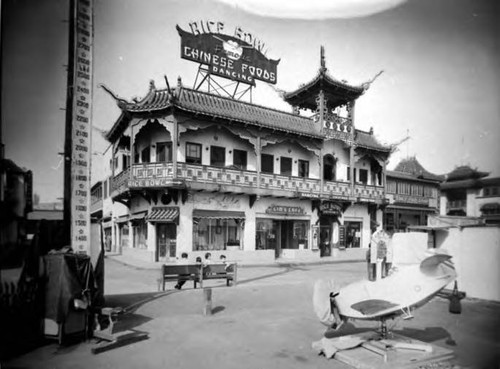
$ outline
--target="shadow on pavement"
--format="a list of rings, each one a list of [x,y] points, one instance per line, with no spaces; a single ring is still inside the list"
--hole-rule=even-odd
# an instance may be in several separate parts
[[[404,336],[411,338],[429,343],[437,341],[443,339],[447,339],[446,342],[449,345],[456,345],[455,341],[452,338],[450,333],[445,329],[441,327],[426,327],[425,329],[405,328],[398,330],[394,330],[393,332],[398,334]]]
[[[376,328],[372,328],[366,327],[358,328],[353,325],[355,324],[349,323],[345,323],[339,330],[335,330],[330,328],[328,328],[324,334],[324,337],[329,338],[334,338],[347,335],[363,333],[376,330]]]
[[[271,278],[277,276],[286,274],[293,271],[297,269],[298,268],[286,267],[286,269],[275,273],[272,273],[256,277],[243,280],[238,279],[238,285],[243,284],[249,283],[260,280]]]
[[[223,306],[217,306],[212,309],[212,314],[214,315],[225,310],[225,307]]]
[[[451,335],[447,330],[441,327],[428,327],[424,329],[406,328],[398,330],[390,330],[390,332],[407,337],[429,343],[437,341],[442,339],[446,339],[445,343],[450,346],[455,346],[456,344]],[[377,331],[379,327],[363,327],[357,328],[351,323],[346,323],[339,330],[327,329],[324,335],[327,338],[334,338],[347,335],[356,334],[372,331]]]
[[[180,292],[176,290],[168,290],[170,291],[160,292],[138,293],[127,294],[111,295],[105,296],[105,305],[109,307],[121,307],[125,310],[125,314],[129,314],[134,312],[140,307],[145,304],[163,297],[172,294]]]

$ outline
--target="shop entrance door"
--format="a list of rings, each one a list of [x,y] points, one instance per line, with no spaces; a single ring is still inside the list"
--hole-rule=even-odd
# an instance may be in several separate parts
[[[175,258],[176,254],[176,225],[173,223],[158,223],[156,227],[156,234],[157,238],[156,243],[156,261],[165,261],[169,258]]]

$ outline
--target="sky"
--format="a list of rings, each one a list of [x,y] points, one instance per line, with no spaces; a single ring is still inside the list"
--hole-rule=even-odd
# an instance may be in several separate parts
[[[97,128],[93,135],[93,182],[102,179],[105,164],[101,155],[110,146],[97,131],[110,129],[121,113],[113,99],[98,85],[103,83],[123,99],[142,98],[147,93],[151,79],[159,89],[165,87],[165,75],[173,86],[180,75],[185,86],[193,87],[198,65],[180,58],[180,38],[175,28],[176,24],[187,30],[192,21],[222,21],[229,34],[237,25],[266,43],[268,57],[279,60],[276,89],[290,91],[313,79],[319,69],[321,45],[325,48],[326,66],[333,77],[355,85],[371,80],[380,70],[384,71],[356,103],[356,128],[367,131],[373,126],[375,136],[383,143],[394,144],[410,136],[389,159],[389,170],[407,156],[415,156],[428,171],[438,174],[448,173],[460,165],[467,165],[500,177],[500,107],[498,103],[500,92],[500,43],[497,24],[500,19],[500,8],[495,0],[312,0],[306,1],[234,0],[94,0],[94,74],[93,125]],[[2,63],[2,123],[6,157],[34,172],[34,192],[39,194],[42,202],[54,201],[63,195],[63,167],[60,154],[63,149],[66,89],[67,39],[67,0],[4,0],[2,15],[3,58]],[[254,103],[291,112],[273,87],[258,81],[252,95]]]

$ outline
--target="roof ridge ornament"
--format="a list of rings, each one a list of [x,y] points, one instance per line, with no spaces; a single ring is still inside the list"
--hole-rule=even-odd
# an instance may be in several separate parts
[[[121,98],[105,85],[101,83],[99,86],[100,87],[106,91],[116,102],[119,107],[121,108],[125,107],[128,103],[125,99]]]
[[[322,44],[320,47],[320,73],[326,73],[327,69],[326,67],[325,56],[324,46]]]
[[[384,73],[384,70],[381,70],[370,80],[362,84],[364,91],[368,90],[373,82],[383,73]]]

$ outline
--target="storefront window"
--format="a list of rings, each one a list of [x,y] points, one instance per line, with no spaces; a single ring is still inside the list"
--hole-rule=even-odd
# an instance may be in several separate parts
[[[256,240],[256,250],[276,249],[277,239],[277,235],[278,223],[270,219],[257,219]]]
[[[123,247],[128,247],[129,245],[129,228],[127,224],[122,224],[124,225],[120,226],[120,246]]]
[[[274,249],[276,252],[276,256],[279,257],[282,249],[309,249],[309,221],[297,220],[260,219],[257,219],[256,240],[256,249],[259,250]]]
[[[292,243],[294,247],[292,248],[296,248],[307,249],[308,247],[308,234],[309,222],[307,221],[293,221],[293,241]]]
[[[242,238],[244,224],[244,220],[242,219],[193,218],[193,251],[212,250],[226,250],[230,247],[242,248],[241,240]]]
[[[134,240],[133,245],[134,248],[146,249],[147,247],[147,224],[143,219],[142,221],[134,222],[133,227]]]
[[[346,247],[349,248],[359,248],[361,244],[361,234],[362,224],[361,222],[347,221],[344,224],[346,228]]]

